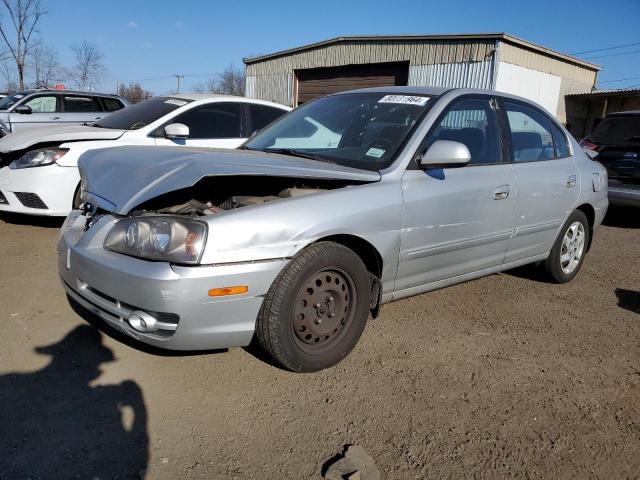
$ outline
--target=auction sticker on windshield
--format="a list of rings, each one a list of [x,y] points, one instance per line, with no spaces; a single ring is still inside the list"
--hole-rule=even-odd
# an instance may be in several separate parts
[[[174,99],[169,99],[164,102],[164,103],[169,104],[180,106],[183,106],[187,104],[188,102],[180,100]]]
[[[417,96],[397,95],[386,95],[377,102],[380,103],[408,104],[422,106],[426,105],[430,97]]]

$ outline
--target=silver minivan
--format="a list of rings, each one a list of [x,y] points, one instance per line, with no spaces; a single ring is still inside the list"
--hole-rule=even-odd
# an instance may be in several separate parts
[[[55,125],[64,125],[89,123],[94,122],[115,111],[122,109],[129,105],[128,101],[116,95],[65,90],[38,89],[19,92],[8,95],[0,99],[0,136],[4,136],[12,132],[23,130],[27,128]]]

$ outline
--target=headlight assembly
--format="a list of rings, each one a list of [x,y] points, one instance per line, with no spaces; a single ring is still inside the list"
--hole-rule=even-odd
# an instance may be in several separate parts
[[[10,169],[22,169],[50,165],[54,163],[68,152],[70,149],[55,148],[46,148],[33,150],[28,152],[21,157],[10,164]]]
[[[118,221],[107,236],[104,246],[108,250],[136,257],[179,264],[197,264],[200,260],[206,240],[207,232],[207,223],[187,218],[164,216],[143,216],[134,218],[128,218]]]

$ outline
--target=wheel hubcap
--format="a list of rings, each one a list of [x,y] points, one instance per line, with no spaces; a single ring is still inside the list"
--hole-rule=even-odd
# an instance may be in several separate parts
[[[293,313],[293,328],[296,338],[304,349],[315,351],[322,349],[337,341],[350,323],[353,314],[355,302],[355,291],[351,278],[344,272],[337,269],[326,269],[318,272],[310,276],[304,284],[297,296]]]
[[[580,262],[583,254],[585,242],[585,230],[583,224],[580,222],[573,222],[568,228],[563,238],[560,256],[560,263],[562,271],[566,274],[570,274],[576,269]]]

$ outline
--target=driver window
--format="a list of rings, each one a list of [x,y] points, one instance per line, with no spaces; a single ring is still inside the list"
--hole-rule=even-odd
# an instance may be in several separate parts
[[[25,102],[24,106],[25,105],[30,107],[33,113],[52,113],[56,112],[56,96],[40,96]]]
[[[471,155],[470,164],[493,164],[502,162],[501,148],[496,111],[492,108],[490,99],[465,99],[454,104],[439,121],[429,138],[425,150],[429,148],[435,141],[440,140],[456,141],[466,145]]]

